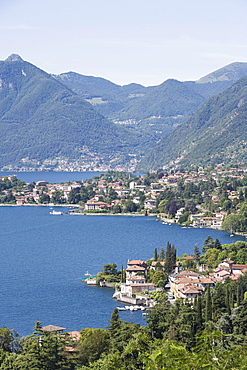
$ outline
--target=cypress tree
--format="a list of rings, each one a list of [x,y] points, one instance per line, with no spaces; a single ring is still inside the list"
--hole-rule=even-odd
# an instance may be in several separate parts
[[[172,255],[171,250],[171,245],[168,241],[166,248],[166,254],[165,267],[165,271],[168,275],[171,271],[172,273],[173,267]]]
[[[200,296],[198,296],[196,302],[195,301],[196,318],[196,330],[197,332],[202,330],[203,328],[203,324],[202,307],[202,300]]]
[[[193,254],[195,258],[199,258],[200,256],[200,252],[199,248],[197,244],[195,244],[194,249],[194,253]]]
[[[173,266],[173,268],[176,263],[176,249],[174,245],[172,245],[171,250],[171,257]]]
[[[158,258],[159,261],[163,261],[165,258],[164,248],[162,247],[161,246],[160,251]]]
[[[230,304],[230,309],[234,308],[234,293],[232,292],[231,291],[229,300]]]
[[[124,271],[123,266],[122,264],[121,275],[121,283],[125,282],[124,281]]]
[[[226,310],[229,315],[231,313],[230,304],[230,297],[229,292],[229,288],[227,285],[226,289],[226,293],[225,300]]]
[[[111,338],[115,338],[119,333],[119,331],[121,327],[121,321],[119,315],[118,310],[119,309],[115,308],[111,316],[109,329]]]
[[[205,316],[205,320],[206,322],[212,320],[212,302],[210,286],[207,287],[206,295],[206,299]]]
[[[158,259],[158,257],[157,248],[154,248],[154,261],[157,261]]]
[[[217,250],[222,250],[222,247],[220,242],[218,238],[217,237],[214,243],[214,248],[219,249]]]
[[[237,292],[236,295],[237,293],[236,302],[237,300],[236,304],[237,302],[237,307],[239,307],[241,299],[241,295],[240,286],[238,283],[237,288]]]

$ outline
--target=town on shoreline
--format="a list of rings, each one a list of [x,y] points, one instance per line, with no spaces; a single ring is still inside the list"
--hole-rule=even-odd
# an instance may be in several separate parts
[[[69,214],[89,214],[146,215],[156,215],[162,222],[171,223],[177,223],[184,226],[203,227],[226,230],[232,234],[236,233],[247,236],[247,168],[239,166],[234,168],[221,165],[215,168],[200,169],[187,171],[183,170],[173,170],[169,172],[159,171],[138,176],[129,173],[112,171],[104,173],[84,181],[75,181],[59,184],[49,183],[45,181],[26,183],[18,179],[16,175],[11,175],[0,177],[0,205],[17,205],[62,206],[73,207]],[[55,210],[52,214],[58,214]]]

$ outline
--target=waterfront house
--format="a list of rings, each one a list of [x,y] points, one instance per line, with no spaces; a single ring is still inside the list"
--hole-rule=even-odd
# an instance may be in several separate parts
[[[107,209],[109,210],[113,208],[113,206],[101,201],[99,201],[94,198],[89,200],[85,203],[85,210],[98,210]]]
[[[137,260],[130,260],[132,261],[128,261],[126,271],[126,279],[128,279],[134,275],[142,275],[146,276],[147,272],[147,265],[145,261]]]
[[[175,298],[185,298],[192,299],[196,296],[200,294],[204,291],[207,286],[213,287],[216,282],[216,278],[208,278],[203,275],[196,273],[192,271],[180,271],[179,273],[170,275],[169,278],[170,285],[170,289],[173,294]]]
[[[151,209],[155,207],[156,205],[156,199],[147,199],[149,200],[145,200],[144,205],[144,209]]]

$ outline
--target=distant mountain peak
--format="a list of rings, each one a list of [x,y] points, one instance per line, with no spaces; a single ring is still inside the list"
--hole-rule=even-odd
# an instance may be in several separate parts
[[[241,78],[246,76],[247,74],[247,63],[245,62],[234,62],[219,69],[215,71],[210,73],[195,82],[199,84],[222,81],[232,81],[232,82],[236,81]]]
[[[5,61],[9,62],[8,61],[14,62],[12,61],[23,61],[23,59],[17,54],[12,53]]]

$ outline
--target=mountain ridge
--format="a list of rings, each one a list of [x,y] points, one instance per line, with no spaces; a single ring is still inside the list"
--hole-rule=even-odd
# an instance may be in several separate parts
[[[198,166],[213,165],[226,161],[233,164],[239,162],[247,162],[247,132],[246,128],[247,124],[247,77],[243,77],[222,93],[216,96],[209,98],[196,113],[192,115],[184,125],[175,129],[172,133],[165,136],[149,154],[143,158],[139,166],[139,170],[147,170],[156,169],[173,164],[178,164],[187,166],[194,165]]]
[[[72,158],[78,158],[82,147],[87,146],[91,151],[113,155],[121,151],[125,153],[131,152],[132,147],[138,147],[139,138],[122,127],[117,127],[96,111],[91,104],[87,102],[69,88],[52,78],[49,74],[28,62],[21,60],[0,61],[0,76],[1,80],[0,99],[0,137],[2,144],[0,150],[0,165],[19,163],[23,158],[28,157],[43,160],[57,156],[67,156]]]
[[[130,161],[135,162],[148,151],[151,166],[146,162],[146,168],[156,168],[160,162],[155,153],[166,141],[170,154],[174,153],[173,157],[158,153],[158,157],[163,158],[164,162],[175,160],[182,152],[177,152],[173,139],[179,131],[181,136],[190,139],[186,130],[193,135],[196,124],[191,125],[187,123],[199,116],[202,108],[205,119],[211,122],[205,113],[205,105],[216,121],[218,115],[209,106],[213,105],[222,113],[217,99],[232,85],[238,76],[247,74],[247,63],[233,63],[211,73],[217,81],[208,82],[207,76],[196,81],[181,82],[174,79],[168,79],[159,85],[146,87],[136,83],[120,86],[100,77],[84,76],[74,72],[52,75],[24,60],[18,54],[12,54],[4,61],[0,61],[0,137],[2,144],[0,150],[0,166],[22,163],[24,158],[31,158],[41,162],[59,157],[69,161],[86,160],[90,163],[90,158],[97,158],[96,163],[126,166]],[[195,140],[203,142],[204,138],[197,135]],[[193,155],[199,162],[198,155],[194,150]],[[184,159],[180,163],[190,163]],[[186,147],[184,152],[192,150]],[[145,163],[145,157],[140,165]],[[184,147],[180,141],[180,148]],[[240,154],[235,158],[241,158]]]

